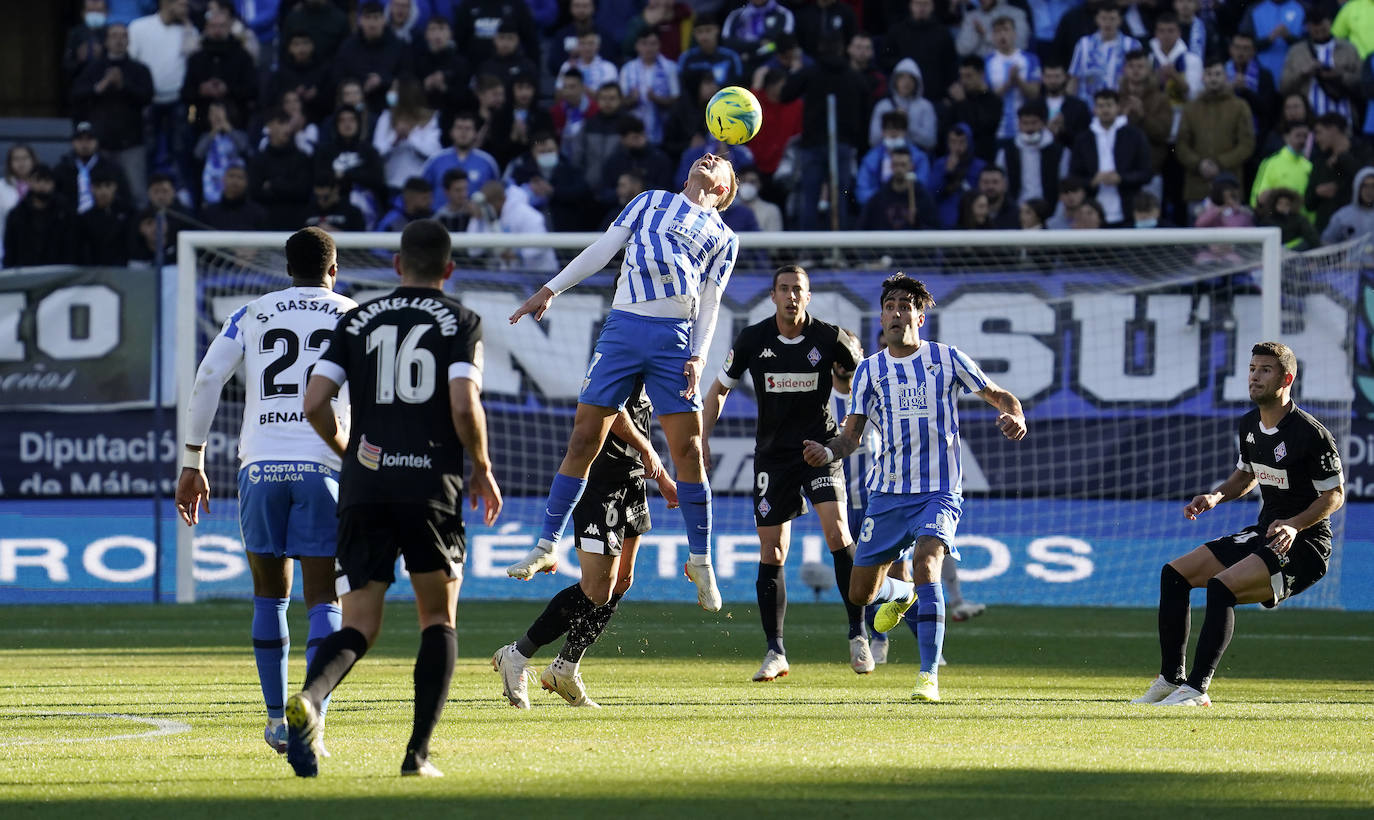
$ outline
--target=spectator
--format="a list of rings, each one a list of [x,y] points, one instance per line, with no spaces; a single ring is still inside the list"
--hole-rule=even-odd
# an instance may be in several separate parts
[[[1259,160],[1279,150],[1286,144],[1285,127],[1288,122],[1300,123],[1308,127],[1310,137],[1300,152],[1310,159],[1314,145],[1314,139],[1311,135],[1311,131],[1315,124],[1315,118],[1310,103],[1306,97],[1300,94],[1290,94],[1282,97],[1282,101],[1279,119],[1274,128],[1266,135],[1260,145],[1255,158],[1257,166]]]
[[[189,161],[190,138],[185,109],[180,100],[181,92],[187,70],[187,59],[197,48],[199,36],[188,20],[188,0],[160,0],[158,13],[135,19],[128,27],[130,58],[147,66],[153,82],[153,103],[145,110],[145,133],[155,137],[148,143],[147,168],[174,168],[184,186],[192,176]]]
[[[105,28],[105,46],[102,56],[92,58],[75,80],[71,94],[75,116],[91,123],[100,142],[112,155],[125,172],[132,190],[140,201],[146,180],[146,155],[143,112],[153,98],[153,87],[151,75],[147,67],[128,57],[128,30],[123,24],[112,24]]]
[[[76,217],[74,241],[77,245],[73,261],[80,265],[109,266],[125,266],[128,261],[128,240],[132,215],[129,205],[118,201],[116,194],[119,180],[108,169],[102,168],[92,173],[93,207]]]
[[[373,116],[367,106],[360,82],[354,78],[346,78],[335,86],[334,99],[334,111],[345,107],[354,110],[360,118],[363,139],[370,139],[372,134]],[[324,143],[331,139],[336,130],[334,125],[335,113],[330,113],[320,124],[321,139]],[[423,98],[418,104],[423,108]],[[402,88],[398,85],[398,92]]]
[[[225,172],[231,164],[243,165],[250,153],[249,139],[245,132],[237,128],[230,117],[228,105],[222,101],[216,101],[210,104],[207,117],[208,129],[199,139],[194,150],[195,159],[202,165],[199,179],[202,205],[217,203],[223,194],[223,178]]]
[[[1250,199],[1250,205],[1259,211],[1260,197],[1266,191],[1282,188],[1297,191],[1306,191],[1314,165],[1303,153],[1309,137],[1309,128],[1305,122],[1289,121],[1283,125],[1284,146],[1263,160],[1256,175]],[[1300,207],[1302,202],[1300,197],[1298,203]],[[1274,210],[1269,208],[1271,215]]]
[[[959,81],[950,87],[949,95],[952,102],[949,112],[950,119],[968,125],[972,131],[974,153],[983,160],[990,160],[996,152],[999,129],[1003,115],[1002,102],[990,88],[986,80],[984,60],[970,56],[961,59],[959,67]]]
[[[1042,98],[1046,106],[1047,116],[1047,126],[1058,142],[1066,148],[1070,148],[1081,134],[1088,130],[1092,117],[1090,107],[1076,96],[1068,91],[1068,75],[1063,63],[1050,62],[1042,65]]]
[[[1313,224],[1318,232],[1324,231],[1335,211],[1351,202],[1354,178],[1360,170],[1374,162],[1374,157],[1366,146],[1352,142],[1347,132],[1348,122],[1340,113],[1330,112],[1317,118],[1315,128],[1315,142],[1317,149],[1312,158],[1313,169],[1305,192],[1305,205],[1307,210],[1314,214]]]
[[[931,102],[922,96],[920,69],[915,60],[905,57],[893,69],[888,95],[875,105],[869,122],[869,144],[876,147],[883,138],[882,129],[882,119],[888,112],[901,112],[906,115],[908,124],[907,140],[923,151],[933,150],[937,141],[938,125],[936,111]]]
[[[1019,227],[1018,207],[1016,202],[1008,197],[1008,182],[1006,172],[1001,168],[994,165],[987,165],[980,173],[978,180],[978,190],[986,199],[988,207],[988,220],[992,228],[1003,229],[1015,229]]]
[[[605,160],[600,183],[594,188],[594,194],[600,202],[608,204],[613,201],[615,185],[621,174],[627,171],[634,171],[650,189],[668,189],[673,183],[673,169],[670,158],[648,140],[646,130],[642,122],[630,113],[621,118],[618,129],[620,147]]]
[[[290,122],[289,129],[292,141],[301,152],[312,157],[320,138],[319,128],[306,118],[300,97],[295,90],[287,89],[276,103],[276,108],[286,113]],[[258,150],[265,148],[268,140],[266,121],[259,130]]]
[[[373,134],[372,143],[383,163],[385,181],[389,189],[398,192],[405,180],[420,173],[428,160],[442,151],[438,113],[425,107],[423,94],[415,83],[402,83],[398,88],[397,102],[384,111],[378,120]]]
[[[1142,190],[1136,194],[1132,202],[1132,211],[1133,219],[1131,227],[1138,229],[1167,228],[1177,227],[1170,222],[1161,218],[1161,207],[1159,197],[1148,191]]]
[[[1252,114],[1255,135],[1267,133],[1273,126],[1274,104],[1277,94],[1274,76],[1256,60],[1256,44],[1253,36],[1239,31],[1233,36],[1228,48],[1230,60],[1226,64],[1226,72],[1234,93],[1248,105]]]
[[[107,34],[106,29],[108,18],[106,0],[82,0],[79,4],[82,9],[81,21],[68,30],[63,51],[62,65],[65,76],[69,79],[74,79],[92,62],[103,56]]]
[[[650,139],[656,143],[662,142],[664,121],[670,108],[681,93],[675,63],[661,54],[658,33],[652,29],[642,30],[635,41],[637,58],[626,63],[620,70],[619,80],[629,111],[639,117],[644,124]]]
[[[410,52],[407,46],[396,38],[386,27],[386,20],[381,4],[375,0],[360,3],[357,32],[344,41],[333,61],[335,81],[350,77],[360,78],[367,103],[372,110],[380,110],[387,103],[387,93],[396,78],[410,72]]]
[[[760,227],[753,210],[745,207],[735,208],[731,207],[722,213],[722,221],[736,233],[760,231]],[[742,256],[749,260],[745,264],[751,267],[764,267],[768,264],[767,255],[758,250],[743,252]]]
[[[470,189],[479,189],[488,181],[500,179],[501,174],[499,166],[495,160],[488,152],[476,147],[478,130],[481,124],[476,116],[470,112],[461,112],[456,115],[450,128],[451,148],[436,154],[427,161],[418,175],[430,183],[432,195],[431,200],[445,197],[443,178],[445,172],[458,167],[468,175]]]
[[[1255,140],[1252,115],[1247,104],[1235,94],[1227,80],[1225,65],[1215,58],[1204,71],[1202,94],[1185,106],[1180,123],[1175,148],[1177,158],[1185,173],[1183,195],[1187,203],[1196,203],[1203,199],[1210,187],[1221,173],[1239,179],[1245,161],[1254,150]]]
[[[721,87],[710,72],[704,72],[683,77],[685,92],[679,96],[665,120],[662,144],[665,151],[671,156],[679,156],[690,146],[704,144],[707,136],[705,117],[706,104]]]
[[[1302,37],[1305,15],[1304,7],[1296,0],[1259,0],[1248,8],[1239,29],[1253,39],[1258,49],[1257,61],[1275,77],[1281,74],[1288,48]]]
[[[343,196],[360,211],[366,224],[373,224],[380,211],[380,205],[386,198],[387,190],[382,159],[373,146],[363,136],[360,116],[352,108],[341,108],[333,118],[335,132],[315,155],[314,178],[334,178],[339,182]]]
[[[20,202],[28,190],[31,175],[37,164],[36,156],[28,145],[16,142],[8,151],[4,174],[0,179],[0,267],[3,267],[3,258],[5,227],[8,216]]]
[[[1149,186],[1156,191],[1161,191],[1163,187],[1161,178],[1172,149],[1176,125],[1175,107],[1171,98],[1160,89],[1164,84],[1153,71],[1152,57],[1143,50],[1136,50],[1127,55],[1119,87],[1121,110],[1129,123],[1142,131],[1147,138],[1150,150],[1152,179]],[[1181,181],[1171,180],[1174,184],[1171,188],[1181,187]]]
[[[998,50],[993,40],[994,27],[997,20],[1006,18],[1013,27],[1012,37],[1009,47],[1009,52],[1022,51],[1029,47],[1031,29],[1026,12],[1016,6],[997,0],[978,0],[964,12],[955,45],[959,55],[987,58]]]
[[[1018,211],[1019,228],[1023,230],[1042,230],[1047,229],[1047,222],[1053,214],[1053,210],[1046,199],[1034,197],[1021,202]]]
[[[593,109],[593,100],[587,92],[581,70],[573,68],[561,76],[550,113],[556,136],[560,139],[561,144],[568,145],[566,141]]]
[[[738,53],[720,44],[721,28],[719,19],[711,13],[697,13],[693,26],[693,37],[694,45],[681,55],[678,61],[679,75],[684,76],[690,73],[709,72],[715,79],[718,85],[723,86],[740,80],[744,74],[743,63]]]
[[[505,86],[508,93],[512,91],[512,84],[517,76],[533,77],[537,75],[537,64],[522,51],[518,26],[512,20],[506,20],[501,23],[492,41],[493,49],[491,56],[479,65],[478,74],[498,77]]]
[[[964,193],[974,190],[985,163],[974,155],[972,148],[972,131],[965,123],[957,123],[946,131],[946,152],[931,165],[929,189],[936,203],[940,227],[955,228],[959,219],[959,204]]]
[[[762,85],[754,88],[753,92],[760,103],[764,120],[768,125],[749,144],[754,154],[756,167],[761,173],[770,177],[777,171],[787,145],[801,133],[804,110],[802,100],[798,99],[783,103],[781,97],[788,76],[780,70],[770,70],[764,74]]]
[[[1318,4],[1307,12],[1307,39],[1295,43],[1288,51],[1282,66],[1279,91],[1284,94],[1301,93],[1311,104],[1314,115],[1319,117],[1329,112],[1339,113],[1349,121],[1352,117],[1352,101],[1359,93],[1361,61],[1358,51],[1349,42],[1332,36],[1331,13]]]
[[[1037,99],[1041,91],[1041,72],[1039,59],[1035,55],[1017,48],[1014,37],[1015,33],[1011,19],[1003,14],[992,21],[991,41],[994,47],[992,52],[985,57],[985,81],[1002,100],[1002,117],[997,133],[997,139],[1010,139],[1018,132],[1017,111],[1029,100]]]
[[[885,185],[896,171],[892,163],[893,152],[905,151],[907,155],[906,162],[922,182],[929,178],[929,163],[925,154],[908,140],[907,116],[901,111],[890,111],[883,116],[881,127],[882,141],[866,153],[860,164],[855,183],[855,197],[861,208]]]
[[[987,230],[993,227],[990,220],[990,209],[987,196],[978,190],[972,190],[962,193],[959,202],[959,213],[957,221],[954,227],[959,230]]]
[[[200,227],[182,207],[178,197],[178,191],[173,178],[165,173],[155,172],[150,176],[146,192],[147,208],[151,208],[160,218],[166,241],[174,245],[179,231]]]
[[[281,26],[281,41],[287,45],[297,33],[304,33],[311,37],[315,45],[315,54],[322,63],[331,64],[349,34],[350,26],[347,14],[330,0],[305,0],[288,13]]]
[[[467,176],[462,170],[455,168],[446,172],[443,179],[445,194],[445,204],[433,215],[450,232],[465,232],[471,217],[471,205],[468,193],[469,189]]]
[[[641,32],[652,31],[658,34],[661,55],[676,65],[683,52],[683,42],[690,35],[693,16],[692,8],[680,0],[647,0],[641,12],[629,20],[621,41],[621,53],[627,56],[636,52],[636,44]]]
[[[1095,101],[1097,91],[1104,89],[1116,89],[1122,73],[1126,54],[1141,47],[1139,41],[1121,31],[1121,12],[1110,0],[1106,0],[1096,7],[1094,14],[1095,32],[1080,39],[1075,46],[1068,72],[1071,78],[1070,90],[1084,101]]]
[[[1320,246],[1320,237],[1301,209],[1301,198],[1296,190],[1286,187],[1272,187],[1266,189],[1260,194],[1256,211],[1256,225],[1262,227],[1278,227],[1281,231],[1281,241],[1289,250],[1300,251],[1308,250]]]
[[[827,50],[817,54],[815,63],[808,68],[794,69],[781,91],[780,100],[786,102],[801,98],[803,102],[803,122],[800,140],[802,163],[800,187],[800,229],[815,230],[818,225],[817,210],[822,184],[828,177],[830,168],[827,99],[833,96],[835,103],[835,120],[839,127],[837,146],[839,191],[851,191],[856,152],[867,144],[867,90],[864,78],[849,65],[843,53],[828,45]],[[841,198],[840,212],[835,217],[842,229],[848,226],[848,204]]]
[[[1073,211],[1072,229],[1085,230],[1100,229],[1108,226],[1107,218],[1103,206],[1093,199],[1086,199]]]
[[[615,191],[616,195],[616,202],[606,211],[600,224],[598,230],[605,231],[633,199],[646,190],[643,178],[633,172],[625,172],[617,179]]]
[[[1354,193],[1350,203],[1335,212],[1321,235],[1321,240],[1325,245],[1344,241],[1353,237],[1374,235],[1374,167],[1364,167],[1356,174],[1353,185]]]
[[[240,15],[237,6],[244,3],[244,0],[207,0],[205,11],[205,19],[217,14],[226,15],[229,21],[230,36],[237,41],[252,60],[256,69],[261,57],[261,42],[256,32],[244,22]],[[264,67],[270,67],[273,61],[269,59]]]
[[[548,111],[536,101],[536,78],[531,75],[519,75],[512,81],[511,104],[500,109],[488,128],[486,147],[500,166],[504,167],[517,157],[529,150],[531,143],[531,135],[538,132],[552,132],[553,123]]]
[[[1036,101],[1022,105],[1017,114],[1018,130],[1014,139],[1002,141],[993,164],[1007,172],[1008,198],[1021,203],[1034,199],[1057,200],[1060,179],[1067,175],[1070,156],[1068,151],[1054,139],[1045,122],[1045,109],[1042,102]]]
[[[460,50],[474,65],[479,66],[494,53],[494,38],[503,23],[514,25],[525,56],[538,65],[539,61],[539,35],[528,4],[506,0],[465,0],[458,8],[454,30],[454,35]]]
[[[1063,12],[1054,25],[1054,36],[1047,52],[1039,52],[1042,61],[1051,60],[1067,66],[1070,62],[1078,42],[1083,38],[1092,34],[1098,29],[1094,18],[1099,2],[1080,2]]]
[[[458,51],[449,21],[441,16],[434,16],[427,22],[423,39],[415,44],[413,62],[415,75],[420,81],[426,96],[426,104],[430,109],[453,111],[471,108],[476,104],[470,89],[472,77],[470,65]]]
[[[223,190],[219,201],[208,205],[202,211],[202,220],[212,229],[230,231],[258,231],[267,229],[268,214],[262,206],[248,199],[248,176],[246,166],[242,161],[237,161],[226,168],[223,177]]]
[[[586,182],[582,171],[561,155],[558,144],[549,130],[540,130],[533,133],[530,150],[512,162],[505,175],[507,181],[523,190],[531,207],[547,213],[553,231],[580,231],[595,229],[597,213],[588,211],[587,204],[591,190]]]
[[[509,195],[501,180],[492,180],[483,185],[473,200],[475,212],[467,227],[469,234],[487,233],[534,234],[548,233],[543,215],[528,204],[522,195]],[[552,272],[558,270],[558,261],[552,248],[527,245],[519,248],[504,248],[495,252],[498,268],[529,271]],[[486,255],[484,249],[470,249],[472,256]]]
[[[1173,5],[1174,12],[1177,17],[1182,39],[1188,50],[1205,64],[1207,60],[1222,53],[1221,44],[1214,27],[1199,15],[1199,0],[1174,0]]]
[[[884,39],[882,66],[890,70],[904,58],[911,58],[918,64],[923,80],[923,94],[936,103],[944,98],[948,89],[955,80],[958,61],[954,40],[948,29],[934,17],[934,0],[909,0],[910,17],[890,26]]]
[[[237,40],[230,36],[230,19],[224,12],[208,14],[199,49],[189,56],[180,96],[183,103],[195,112],[195,127],[202,132],[208,128],[206,113],[211,102],[223,102],[246,114],[256,99],[258,90],[258,76],[252,59]]]
[[[420,177],[412,177],[404,183],[399,200],[387,214],[377,223],[376,230],[386,232],[400,232],[414,220],[430,218],[433,213],[433,187],[428,180]]]
[[[4,263],[7,268],[69,263],[73,261],[72,229],[74,218],[65,201],[56,194],[53,171],[45,165],[37,164],[30,175],[27,193],[7,215],[4,233]]]
[[[1159,15],[1154,24],[1155,35],[1149,42],[1150,57],[1158,77],[1158,84],[1164,91],[1171,103],[1180,108],[1185,102],[1198,96],[1202,89],[1203,59],[1190,51],[1186,42],[1182,40],[1180,23],[1175,13],[1165,12]]]
[[[748,63],[756,62],[760,57],[766,57],[781,35],[794,33],[795,19],[793,13],[776,0],[748,0],[746,4],[730,12],[723,24],[722,37],[726,45],[738,53]]]
[[[1369,0],[1347,0],[1340,8],[1332,27],[1334,35],[1347,41],[1356,47],[1361,60],[1367,59],[1374,51],[1374,3]]]
[[[494,136],[491,126],[503,113],[508,104],[508,97],[504,81],[496,76],[485,74],[479,74],[474,83],[477,101],[476,115],[481,126],[478,132],[476,146],[486,149],[489,138]]]
[[[584,32],[597,32],[595,19],[597,10],[594,0],[570,0],[567,6],[569,20],[553,33],[546,65],[551,73],[558,74],[560,68],[577,50],[579,35]],[[598,52],[599,56],[613,63],[620,59],[618,44],[606,42],[606,48]],[[601,45],[601,39],[598,34],[598,49]]]
[[[317,56],[315,42],[307,32],[296,32],[288,42],[286,52],[276,71],[267,72],[262,98],[266,100],[279,100],[286,91],[293,90],[300,96],[307,118],[312,122],[318,122],[330,113],[333,99],[333,85],[330,78],[332,67]]]
[[[622,114],[622,92],[616,83],[606,83],[599,88],[596,95],[596,111],[584,120],[571,141],[571,150],[568,154],[573,163],[582,168],[589,186],[595,189],[600,187],[605,164],[608,158],[619,149],[621,140],[619,129]]]
[[[1141,130],[1129,124],[1120,111],[1119,95],[1111,89],[1100,89],[1095,96],[1096,116],[1088,133],[1080,136],[1074,147],[1070,167],[1070,173],[1088,180],[1094,191],[1095,202],[1101,206],[1107,224],[1116,226],[1126,219],[1125,209],[1137,191],[1151,179],[1152,171],[1148,139]]]
[[[361,210],[349,202],[342,193],[342,187],[339,180],[331,173],[326,172],[322,175],[316,174],[313,183],[313,198],[310,209],[303,223],[303,227],[318,227],[330,232],[343,231],[364,231],[367,227],[367,222]],[[389,230],[378,225],[378,230]]]
[[[738,175],[739,183],[738,202],[753,211],[760,231],[772,232],[784,230],[782,211],[777,205],[760,197],[761,176],[756,168],[746,168]]]
[[[875,53],[872,39],[868,34],[861,32],[856,34],[850,39],[845,51],[850,67],[863,78],[868,89],[868,98],[871,104],[875,104],[887,95],[887,78],[877,66],[874,60]]]
[[[409,44],[418,43],[422,38],[425,21],[418,0],[388,0],[385,10],[387,30],[399,41]]]
[[[312,192],[312,165],[308,157],[296,147],[292,140],[291,116],[278,108],[267,117],[268,145],[249,162],[249,170],[251,197],[267,209],[267,225],[274,230],[296,230],[302,225]]]
[[[836,0],[816,0],[815,4],[801,6],[795,13],[795,35],[804,52],[812,54],[818,53],[826,40],[836,39],[840,48],[846,48],[858,31],[858,20],[853,8],[847,3]]]
[[[140,267],[150,267],[160,264],[164,266],[176,265],[176,247],[174,236],[166,230],[165,221],[159,211],[150,204],[137,214],[129,242],[129,259],[131,264]]]
[[[1062,230],[1071,228],[1077,210],[1087,199],[1087,183],[1078,177],[1068,176],[1059,181],[1059,195],[1054,212],[1046,221],[1046,228],[1053,230]]]
[[[578,35],[576,49],[562,65],[559,70],[559,84],[563,75],[573,69],[579,70],[587,87],[597,89],[608,83],[618,83],[620,73],[616,65],[601,56],[601,36],[595,30],[587,30]]]
[[[126,177],[114,158],[100,150],[100,143],[91,123],[85,121],[76,124],[71,142],[72,150],[63,156],[53,171],[56,182],[56,195],[64,200],[76,214],[84,213],[93,206],[92,175],[97,167],[105,167],[118,182],[118,197],[121,203],[128,204],[133,201]]]
[[[1229,173],[1223,173],[1216,176],[1210,184],[1208,195],[1194,223],[1195,227],[1202,228],[1227,227],[1253,227],[1254,221],[1250,209],[1245,206],[1243,192],[1237,179]]]

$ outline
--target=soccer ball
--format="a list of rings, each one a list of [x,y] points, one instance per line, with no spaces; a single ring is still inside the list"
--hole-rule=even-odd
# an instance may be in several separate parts
[[[756,136],[762,125],[762,108],[756,97],[747,89],[737,86],[731,86],[719,90],[706,105],[706,121],[708,129],[715,138],[728,145],[739,145],[747,142]]]

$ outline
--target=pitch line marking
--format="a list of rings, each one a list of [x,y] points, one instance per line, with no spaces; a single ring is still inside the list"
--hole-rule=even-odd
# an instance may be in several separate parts
[[[189,724],[175,720],[116,713],[45,711],[41,712],[8,712],[3,714],[8,717],[81,717],[123,720],[145,724],[153,728],[149,731],[139,733],[108,736],[52,738],[12,741],[0,741],[0,746],[36,745],[42,743],[83,743],[105,741],[138,740],[174,735],[188,732],[192,729]]]

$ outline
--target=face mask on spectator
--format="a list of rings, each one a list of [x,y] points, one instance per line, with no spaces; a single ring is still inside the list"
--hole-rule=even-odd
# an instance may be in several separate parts
[[[388,90],[385,95],[386,105],[389,107],[394,107],[397,105],[399,98],[398,92],[394,90]]]
[[[107,21],[107,17],[106,13],[93,11],[84,13],[84,22],[87,27],[91,29],[98,29],[104,27]]]
[[[883,143],[886,148],[890,150],[894,150],[900,148],[905,147],[906,141],[901,137],[883,137]]]
[[[558,154],[554,152],[540,153],[534,155],[534,159],[541,170],[547,173],[555,168],[558,162]]]
[[[746,201],[753,201],[758,196],[758,186],[752,183],[740,183],[739,190],[739,194],[740,198]]]
[[[1025,145],[1032,146],[1038,145],[1041,142],[1044,131],[1043,130],[1032,133],[1020,133],[1020,139]]]

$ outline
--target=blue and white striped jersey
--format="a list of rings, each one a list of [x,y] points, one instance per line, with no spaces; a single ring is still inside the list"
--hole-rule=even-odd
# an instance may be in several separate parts
[[[866,478],[875,454],[881,450],[881,436],[875,425],[867,424],[863,431],[858,448],[842,461],[850,509],[861,510],[866,506],[868,494]],[[832,389],[830,401],[832,413],[842,430],[849,414],[850,394],[844,394]]]
[[[623,210],[612,225],[630,228],[614,304],[629,304],[679,296],[698,302],[703,284],[708,280],[715,280],[723,291],[733,269],[738,249],[738,239],[716,210],[701,208],[680,194],[661,190],[640,193]]]
[[[957,400],[963,393],[981,391],[991,382],[971,358],[949,345],[925,341],[915,353],[904,359],[893,358],[885,349],[860,362],[854,376],[849,413],[865,415],[881,433],[883,444],[867,476],[868,491],[909,494],[939,491],[961,492],[961,471]]]

